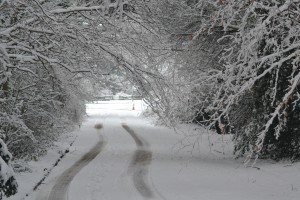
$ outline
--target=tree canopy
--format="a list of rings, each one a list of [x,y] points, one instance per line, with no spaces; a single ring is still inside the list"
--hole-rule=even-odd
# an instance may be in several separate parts
[[[58,134],[75,124],[79,124],[84,114],[86,100],[91,99],[93,92],[90,88],[116,88],[121,86],[119,79],[135,86],[143,96],[151,108],[159,117],[160,122],[167,125],[173,125],[179,123],[198,123],[211,129],[222,124],[225,132],[234,133],[236,156],[257,155],[270,157],[275,159],[286,158],[296,159],[300,157],[299,121],[300,117],[299,71],[300,53],[300,1],[296,0],[152,0],[148,1],[130,0],[66,0],[62,1],[38,0],[0,0],[0,131],[1,137],[16,158],[34,159],[43,154]],[[27,148],[19,149],[24,143]]]

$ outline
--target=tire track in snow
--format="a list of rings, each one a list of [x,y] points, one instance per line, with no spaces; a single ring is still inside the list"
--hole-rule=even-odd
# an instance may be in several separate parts
[[[93,160],[103,149],[105,145],[105,142],[99,134],[100,139],[98,143],[88,152],[84,155],[74,164],[68,169],[67,170],[63,172],[54,185],[49,196],[48,200],[67,200],[67,192],[70,184],[73,179],[79,171]],[[103,127],[102,124],[97,124],[93,127],[98,130],[99,130]]]
[[[149,144],[145,141],[144,141],[127,125],[122,123],[122,127],[129,133],[136,143],[137,149],[134,154],[130,164],[128,168],[128,174],[132,176],[133,182],[135,187],[140,194],[145,198],[152,198],[154,197],[153,192],[150,187],[149,181],[148,178],[148,167],[151,163],[152,159],[152,153],[149,149]]]

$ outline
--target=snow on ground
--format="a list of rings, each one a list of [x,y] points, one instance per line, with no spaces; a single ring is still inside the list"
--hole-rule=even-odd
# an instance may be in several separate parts
[[[141,111],[146,107],[139,101],[134,101],[134,107],[132,101],[106,101],[87,105],[87,111],[88,117],[79,130],[62,139],[54,149],[50,150],[48,154],[37,162],[30,162],[29,165],[32,169],[32,173],[25,173],[17,174],[20,190],[19,194],[9,199],[46,200],[60,174],[71,166],[87,152],[100,140],[105,144],[102,151],[86,166],[76,174],[68,188],[67,197],[71,200],[96,200],[100,199],[107,200],[128,199],[132,200],[145,199],[196,200],[200,199],[209,200],[245,200],[249,199],[262,200],[298,200],[300,196],[300,163],[291,164],[287,162],[258,161],[255,168],[245,168],[241,160],[233,160],[232,155],[232,144],[230,136],[223,137],[193,125],[181,125],[177,131],[161,126],[154,126],[149,120],[140,116]],[[76,136],[78,136],[70,151],[54,169],[37,192],[30,192],[31,187],[42,177],[44,168],[49,168],[58,157],[58,149],[64,149]],[[103,124],[101,130],[93,127],[98,124]],[[26,193],[30,193],[28,197],[24,198]]]

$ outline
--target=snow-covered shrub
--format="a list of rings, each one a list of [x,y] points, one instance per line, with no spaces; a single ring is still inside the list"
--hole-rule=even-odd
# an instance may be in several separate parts
[[[251,95],[253,111],[247,112],[247,115],[250,119],[240,128],[236,135],[236,151],[242,154],[247,148],[251,153],[266,155],[276,159],[287,157],[293,159],[299,158],[299,132],[300,124],[295,122],[299,120],[299,106],[300,56],[299,33],[300,25],[299,21],[294,19],[299,19],[300,1],[266,1],[232,1],[223,5],[223,9],[218,14],[220,22],[224,23],[224,29],[229,30],[235,27],[237,28],[237,33],[233,35],[233,48],[229,49],[224,54],[224,59],[226,63],[226,70],[224,74],[225,83],[223,89],[225,91],[225,98],[222,97],[223,106],[222,107],[223,113],[229,113],[234,110],[234,105],[243,103]],[[234,48],[238,49],[237,54],[232,54]]]
[[[3,194],[8,197],[17,193],[18,184],[17,183],[13,175],[13,171],[10,162],[12,156],[8,150],[7,151],[7,147],[1,138],[0,140],[0,199],[2,199],[2,194]]]
[[[250,150],[252,146],[256,147],[257,136],[256,134],[263,130],[264,127],[270,118],[269,113],[276,113],[276,107],[284,96],[289,87],[289,78],[293,67],[286,62],[277,75],[275,70],[264,77],[255,83],[251,90],[252,91],[247,98],[251,98],[251,102],[244,103],[245,99],[241,98],[239,102],[249,109],[244,112],[244,116],[238,121],[234,122],[232,119],[232,124],[236,125],[237,133],[235,136],[236,144],[235,150],[238,156]],[[257,149],[263,157],[269,157],[274,159],[289,158],[293,160],[298,159],[300,155],[299,153],[300,143],[299,132],[300,128],[299,121],[300,117],[299,113],[300,105],[297,99],[300,91],[300,87],[298,85],[294,92],[291,96],[285,103],[283,114],[277,113],[269,128],[266,133],[262,148],[261,150]],[[276,82],[278,85],[276,89],[276,96],[272,97],[274,85]],[[232,111],[232,118],[237,115],[238,110]],[[246,123],[240,120],[247,117]]]
[[[212,1],[208,2],[204,0],[200,1],[201,5],[210,4],[213,8],[209,16],[203,17],[204,22],[197,34],[212,33],[221,27],[226,34],[219,41],[230,39],[232,45],[223,51],[220,61],[224,63],[225,68],[220,76],[222,83],[217,90],[211,91],[215,94],[207,109],[215,116],[228,116],[230,124],[235,126],[236,130],[235,139],[236,143],[235,150],[238,156],[248,152],[278,159],[285,157],[293,159],[299,158],[299,134],[300,124],[295,121],[299,121],[299,111],[300,53],[299,36],[300,25],[299,21],[300,1],[270,1],[266,0],[260,1],[246,1],[238,0]]]

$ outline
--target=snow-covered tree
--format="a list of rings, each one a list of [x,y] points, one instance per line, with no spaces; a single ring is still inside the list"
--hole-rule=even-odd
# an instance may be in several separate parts
[[[293,159],[299,158],[299,123],[295,122],[299,120],[299,32],[300,28],[299,19],[300,2],[296,0],[267,0],[259,1],[225,0],[171,1],[166,0],[157,2],[155,9],[150,12],[155,21],[159,21],[169,38],[168,43],[171,47],[168,55],[170,59],[160,65],[165,69],[161,71],[168,80],[163,83],[156,81],[157,104],[153,104],[154,110],[163,118],[173,122],[186,122],[197,121],[210,127],[214,126],[216,121],[225,125],[235,133],[235,152],[239,157],[245,153],[265,155],[276,159],[286,157]]]
[[[241,126],[236,135],[237,142],[236,151],[242,154],[249,149],[251,152],[269,155],[276,159],[284,157],[288,157],[292,159],[299,158],[299,124],[295,122],[299,119],[299,81],[300,77],[299,70],[299,53],[300,49],[299,42],[299,31],[300,25],[299,20],[300,2],[291,0],[283,1],[225,1],[223,5],[222,12],[217,13],[218,22],[223,24],[225,30],[231,31],[238,30],[232,37],[234,46],[228,49],[224,55],[224,59],[226,62],[226,70],[223,75],[224,85],[224,96],[217,98],[223,103],[222,110],[223,114],[232,113],[236,115],[235,105],[245,102],[249,97],[253,100],[249,106],[253,108],[248,114],[249,120]]]
[[[62,132],[61,127],[67,127],[73,123],[79,123],[84,112],[84,100],[88,97],[81,82],[86,78],[98,80],[107,75],[112,70],[96,63],[113,60],[112,56],[115,52],[109,49],[114,42],[115,25],[111,22],[121,13],[122,1],[87,1],[46,1],[42,0],[26,1],[4,1],[0,2],[0,96],[0,130],[5,135],[4,139],[14,156],[31,159],[43,153],[47,147],[56,137],[55,132]],[[20,145],[27,148],[19,148]],[[113,19],[112,15],[116,15]]]

